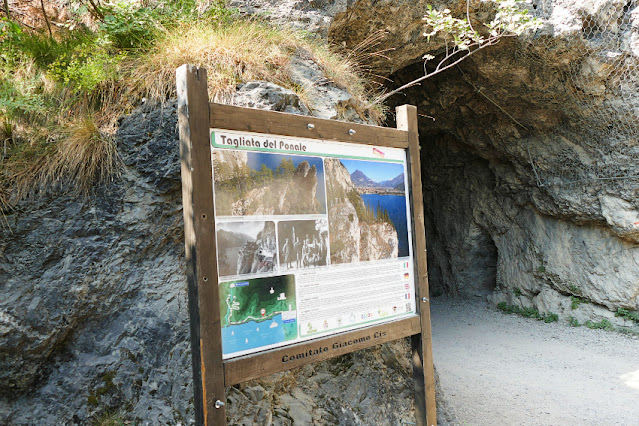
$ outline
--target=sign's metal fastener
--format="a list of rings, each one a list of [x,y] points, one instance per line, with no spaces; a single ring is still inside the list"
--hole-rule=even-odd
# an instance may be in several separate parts
[[[216,400],[215,403],[215,408],[217,409],[221,408],[225,406],[225,404],[224,402],[220,400]]]
[[[429,301],[430,300],[426,297],[423,297],[422,299],[422,303],[423,301],[424,303]]]
[[[349,129],[348,134],[352,136],[353,135],[357,132],[356,131],[352,129]]]
[[[307,123],[307,127],[310,131],[311,130],[315,128],[315,125],[310,123],[308,125]]]

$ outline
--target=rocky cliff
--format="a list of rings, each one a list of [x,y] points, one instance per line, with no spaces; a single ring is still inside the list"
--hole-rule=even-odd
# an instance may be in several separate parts
[[[235,216],[255,215],[318,214],[323,212],[323,206],[317,198],[317,187],[318,181],[316,168],[303,161],[297,167],[290,178],[282,179],[276,179],[271,183],[252,190],[231,205],[231,214]]]
[[[239,252],[237,263],[237,267],[235,271],[236,275],[272,271],[277,263],[277,250],[276,243],[275,226],[273,222],[266,222],[263,230],[259,232],[255,241],[247,241],[242,247]]]
[[[480,294],[582,320],[602,318],[623,322],[612,313],[619,307],[638,309],[639,285],[637,152],[637,2],[597,1],[535,1],[532,9],[546,21],[543,30],[529,39],[509,40],[462,63],[460,67],[390,99],[391,103],[414,103],[419,109],[430,279],[433,292]],[[193,420],[188,316],[183,265],[182,219],[175,104],[143,106],[121,121],[116,143],[125,165],[120,177],[84,198],[60,190],[20,204],[5,216],[0,241],[0,424],[85,424],[113,414],[124,420],[168,424],[188,423]],[[240,424],[395,424],[413,421],[408,347],[403,341],[229,388],[229,422]],[[330,35],[333,41],[351,49],[375,34],[383,33],[369,56],[374,72],[400,85],[423,73],[422,55],[441,55],[441,42],[424,43],[421,19],[426,2],[398,0],[289,1],[259,0],[238,3],[244,13],[259,12],[276,20],[293,19],[298,26],[310,25]],[[238,87],[234,103],[308,114],[296,94],[269,82],[252,82]],[[348,102],[349,94],[329,83],[313,86],[311,111],[319,117],[362,120]],[[300,57],[293,61],[301,85],[322,80],[317,66]],[[344,203],[336,216],[354,219],[343,223],[346,235],[357,222],[355,207]],[[466,5],[459,2],[433,2],[462,14]],[[484,18],[488,12],[483,8],[472,18]],[[359,239],[354,237],[348,248],[358,247]]]
[[[216,212],[220,215],[242,216],[253,215],[319,214],[325,212],[324,204],[317,197],[318,173],[316,167],[311,165],[306,161],[302,161],[290,174],[282,175],[276,170],[268,169],[269,175],[268,181],[258,182],[260,171],[251,170],[248,165],[248,157],[246,153],[238,153],[218,150],[213,153],[213,160],[216,200]],[[290,167],[294,168],[291,160]]]
[[[639,9],[636,1],[597,0],[589,2],[533,1],[530,11],[543,21],[543,29],[518,39],[508,39],[475,55],[449,71],[391,98],[391,103],[410,103],[418,106],[428,240],[429,273],[432,291],[487,295],[492,299],[558,313],[563,318],[575,317],[578,321],[607,319],[620,325],[632,323],[613,316],[617,308],[639,309],[639,95]],[[427,2],[381,1],[359,0],[335,18],[328,35],[336,42],[353,47],[377,31],[384,32],[375,48],[385,53],[370,60],[374,71],[394,81],[389,87],[398,87],[424,74],[423,55],[427,53],[441,59],[443,39],[424,39],[422,18]],[[471,17],[476,26],[490,17],[490,6],[471,1]],[[432,4],[464,17],[466,2],[438,2]],[[573,309],[575,297],[586,302]]]
[[[108,424],[113,421],[146,424],[190,424],[194,418],[181,199],[180,165],[175,101],[161,105],[143,105],[120,121],[116,141],[124,165],[120,176],[84,197],[58,188],[37,199],[27,200],[6,213],[0,228],[0,378],[0,424]],[[407,342],[398,342],[228,388],[227,412],[230,424],[397,424],[402,421],[412,421],[412,391]],[[251,95],[239,88],[236,103],[246,103],[251,96],[264,108],[303,113],[298,96],[272,83],[256,82],[250,85]],[[339,99],[347,99],[345,92],[328,84],[319,87],[331,94],[317,100],[317,115],[332,114]],[[303,166],[296,172],[307,178],[313,173]],[[256,236],[268,246],[269,231]],[[311,66],[306,62],[300,75]]]

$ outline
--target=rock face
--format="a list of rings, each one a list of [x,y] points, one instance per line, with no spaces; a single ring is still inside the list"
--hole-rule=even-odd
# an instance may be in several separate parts
[[[229,5],[238,9],[243,13],[250,15],[257,15],[263,18],[272,20],[280,24],[287,23],[298,29],[315,33],[320,35],[325,38],[330,25],[335,14],[345,11],[356,0],[252,0],[248,1],[242,0],[230,0]]]
[[[124,165],[121,175],[86,198],[56,191],[40,199],[23,202],[3,218],[0,227],[0,286],[3,296],[0,302],[0,424],[104,424],[109,421],[157,424],[190,424],[193,420],[191,364],[185,269],[176,104],[172,101],[163,106],[143,106],[121,121],[116,140]],[[227,389],[229,424],[308,424],[309,420],[327,424],[393,424],[414,420],[412,409],[412,384],[407,341],[400,341]],[[315,178],[311,167],[301,166],[296,172],[302,180]],[[255,240],[268,246],[272,233],[268,230],[259,234]],[[239,165],[246,160],[239,156],[228,161]]]
[[[360,260],[364,261],[393,258],[398,256],[398,239],[397,232],[392,224],[386,222],[382,223],[362,223],[360,231]]]
[[[318,180],[316,166],[311,166],[306,162],[301,162],[289,179],[277,179],[272,183],[252,190],[239,200],[231,204],[231,212],[233,216],[256,215],[277,215],[303,213],[308,214],[321,213],[326,210],[316,197]]]
[[[277,250],[276,243],[275,226],[273,222],[266,222],[263,230],[259,232],[255,241],[247,241],[240,250],[237,264],[236,275],[272,271],[277,261]]]
[[[543,28],[527,38],[503,40],[499,45],[482,51],[454,68],[395,97],[396,102],[415,104],[423,117],[420,122],[430,278],[432,291],[489,295],[494,302],[502,300],[581,319],[613,318],[618,307],[639,310],[639,103],[639,9],[636,1],[597,0],[589,2],[533,2],[532,12],[545,22]],[[428,52],[441,59],[441,40],[431,40],[430,45],[421,34],[425,2],[383,1],[360,0],[336,18],[329,32],[334,41],[353,47],[380,28],[387,33],[376,49],[393,48],[385,53],[389,60],[378,57],[373,63],[374,71],[392,79],[396,88],[424,74],[421,57]],[[434,6],[465,16],[465,2],[435,2]],[[486,21],[490,10],[471,1],[474,21]],[[572,309],[574,298],[591,302]]]
[[[0,410],[0,424],[23,424],[87,423],[98,414],[127,407],[127,418],[155,419],[159,422],[174,423],[192,417],[189,357],[188,322],[183,261],[179,158],[175,128],[176,108],[173,102],[161,108],[143,108],[121,122],[117,142],[125,167],[120,177],[111,184],[99,188],[88,198],[54,194],[35,201],[25,202],[6,215],[8,228],[2,228],[0,278],[4,297],[0,303],[2,315]]]

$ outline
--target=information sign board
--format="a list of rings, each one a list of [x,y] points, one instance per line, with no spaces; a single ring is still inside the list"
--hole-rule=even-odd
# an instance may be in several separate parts
[[[184,219],[196,424],[224,425],[226,421],[224,387],[405,337],[411,337],[416,419],[417,425],[436,424],[425,238],[416,107],[404,106],[397,108],[397,129],[350,123],[209,103],[205,70],[185,65],[177,69],[177,82]]]
[[[225,359],[414,315],[416,311],[409,196],[405,150],[348,143],[211,129],[211,150],[215,200],[216,235],[223,355]]]

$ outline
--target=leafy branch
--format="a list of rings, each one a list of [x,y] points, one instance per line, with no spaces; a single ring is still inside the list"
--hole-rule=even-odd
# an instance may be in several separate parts
[[[427,64],[436,58],[433,54],[425,54],[422,58],[424,62],[424,75],[405,84],[400,87],[377,98],[371,105],[374,105],[405,89],[415,85],[444,71],[457,65],[464,60],[481,50],[496,44],[504,37],[516,37],[529,30],[535,30],[541,27],[539,20],[529,15],[529,11],[522,6],[526,0],[480,0],[484,2],[492,2],[495,7],[495,15],[492,21],[488,23],[484,23],[483,34],[476,30],[471,23],[470,14],[470,0],[466,1],[466,16],[462,18],[453,17],[449,8],[439,12],[430,5],[427,6],[428,12],[423,18],[425,29],[423,35],[429,42],[432,37],[444,37],[445,51],[443,56],[432,71],[428,71]]]

